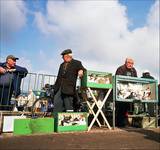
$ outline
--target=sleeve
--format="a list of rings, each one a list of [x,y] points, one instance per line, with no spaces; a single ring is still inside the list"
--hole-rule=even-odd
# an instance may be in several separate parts
[[[15,73],[20,74],[18,75],[24,77],[28,74],[28,70],[24,67],[23,67],[16,65],[15,68],[16,69]]]
[[[115,75],[123,75],[124,74],[124,70],[123,72],[122,67],[119,67],[116,71]]]
[[[86,71],[86,70],[80,61],[78,61],[78,70],[81,70]]]
[[[4,67],[4,64],[6,63],[1,63],[0,61],[0,67]]]
[[[58,73],[56,80],[54,84],[54,93],[56,93],[58,91],[60,83],[61,77],[61,72],[62,68],[61,70],[62,66],[62,63],[59,68]]]

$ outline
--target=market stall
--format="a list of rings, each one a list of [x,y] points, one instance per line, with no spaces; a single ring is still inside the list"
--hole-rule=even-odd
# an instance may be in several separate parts
[[[111,129],[111,127],[109,123],[103,110],[103,109],[105,106],[106,101],[107,101],[112,89],[112,73],[93,71],[87,70],[81,82],[82,91],[83,99],[85,99],[89,109],[89,116],[93,116],[91,121],[89,125],[88,126],[88,131],[91,129],[95,122],[97,122],[98,126],[101,127],[104,125]],[[103,125],[99,118],[99,115],[101,115],[103,120]]]
[[[157,80],[141,78],[124,76],[114,76],[113,81],[113,103],[115,108],[113,114],[113,123],[115,128],[115,121],[119,118],[115,118],[119,115],[115,113],[116,106],[116,103],[124,103],[122,104],[128,103],[130,107],[127,111],[126,114],[127,114],[128,124],[131,126],[144,128],[149,127],[157,127],[158,125],[158,89]]]

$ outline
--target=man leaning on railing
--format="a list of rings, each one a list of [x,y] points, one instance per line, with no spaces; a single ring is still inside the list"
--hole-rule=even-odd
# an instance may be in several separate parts
[[[6,62],[2,63],[0,63],[0,110],[12,110],[11,103],[10,104],[12,95],[13,93],[15,97],[17,97],[19,96],[21,91],[20,90],[21,82],[22,78],[24,78],[27,74],[28,72],[26,68],[16,65],[16,60],[20,59],[18,58],[13,55],[8,55],[6,59]]]

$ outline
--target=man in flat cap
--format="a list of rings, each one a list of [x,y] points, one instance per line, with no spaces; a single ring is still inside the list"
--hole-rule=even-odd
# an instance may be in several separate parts
[[[79,76],[80,78],[82,77],[85,70],[85,69],[80,61],[73,59],[72,52],[72,50],[70,49],[65,49],[61,54],[64,62],[61,64],[59,70],[56,82],[55,83],[55,89],[54,106],[54,112],[69,112],[74,110],[73,105],[73,99],[75,94],[77,77]]]
[[[145,70],[144,72],[143,70],[142,77],[141,78],[154,79],[153,75],[152,77],[151,75],[149,71],[150,70]]]
[[[28,72],[26,68],[16,65],[16,60],[20,59],[18,58],[13,55],[8,55],[6,58],[6,62],[2,63],[0,63],[0,110],[9,110],[13,109],[11,107],[10,101],[13,93],[14,93],[14,96],[17,97],[20,95],[20,90],[21,82],[22,78],[26,76]]]

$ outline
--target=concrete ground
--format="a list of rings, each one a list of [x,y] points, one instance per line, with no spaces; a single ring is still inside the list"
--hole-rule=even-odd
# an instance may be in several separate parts
[[[125,128],[121,129],[117,128],[114,130],[109,130],[105,128],[101,129],[97,129],[95,128],[88,132],[78,132],[62,133],[42,134],[23,136],[15,136],[11,133],[4,134],[4,133],[0,135],[0,150],[12,150],[10,149],[19,150],[31,150],[38,149],[36,150],[61,149],[66,149],[70,150],[74,149],[79,150],[77,149],[84,150],[90,150],[92,149],[97,150],[101,149],[110,150],[160,150],[160,128],[152,129]]]

